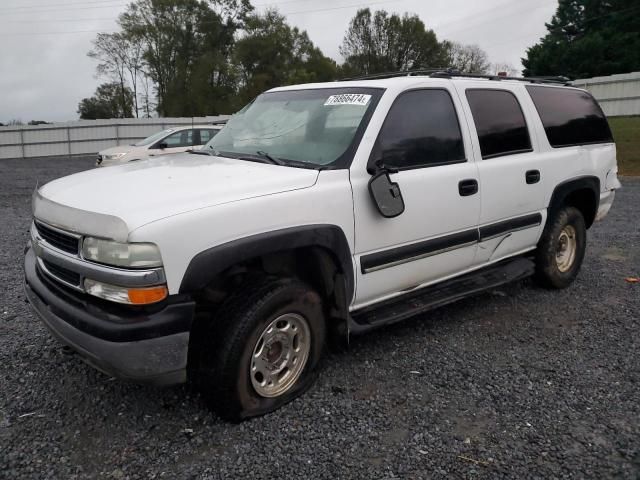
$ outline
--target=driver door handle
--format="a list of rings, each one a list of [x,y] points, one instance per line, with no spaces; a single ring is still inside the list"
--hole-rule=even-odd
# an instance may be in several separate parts
[[[459,192],[460,196],[470,196],[476,194],[478,191],[478,184],[477,180],[473,179],[466,179],[460,181],[458,185]]]

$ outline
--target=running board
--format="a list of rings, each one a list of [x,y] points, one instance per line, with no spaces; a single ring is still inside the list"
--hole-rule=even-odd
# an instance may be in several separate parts
[[[352,312],[349,319],[349,332],[355,334],[359,334],[380,326],[398,322],[410,317],[505,284],[525,278],[533,274],[535,267],[532,261],[523,257],[518,257],[446,281],[404,294],[398,297]]]

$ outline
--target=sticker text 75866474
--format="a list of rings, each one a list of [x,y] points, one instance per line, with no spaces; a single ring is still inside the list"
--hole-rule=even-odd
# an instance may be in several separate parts
[[[332,95],[325,101],[324,106],[349,105],[366,106],[369,102],[371,95],[365,94],[356,94],[344,94]]]

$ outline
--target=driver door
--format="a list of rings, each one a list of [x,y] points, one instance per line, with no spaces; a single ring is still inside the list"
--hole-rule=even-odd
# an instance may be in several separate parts
[[[439,281],[462,272],[474,265],[478,235],[477,230],[480,213],[479,177],[476,164],[471,159],[471,143],[466,130],[461,128],[459,119],[465,119],[456,92],[444,87],[403,91],[392,104],[373,147],[366,172],[350,172],[355,204],[355,260],[357,268],[357,287],[354,309],[397,295],[418,286]],[[386,218],[381,215],[368,191],[368,183],[376,169],[375,163],[382,164],[391,172],[390,179],[398,184],[405,204],[405,212],[394,218]]]

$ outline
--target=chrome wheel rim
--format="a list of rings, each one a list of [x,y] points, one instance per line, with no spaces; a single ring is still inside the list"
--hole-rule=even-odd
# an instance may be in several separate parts
[[[562,230],[558,238],[556,250],[556,260],[557,266],[560,272],[567,272],[572,266],[576,256],[577,248],[576,231],[574,227],[570,225],[566,225]]]
[[[263,330],[254,347],[250,365],[250,376],[253,387],[258,395],[271,398],[282,395],[292,387],[301,375],[309,356],[311,334],[307,320],[301,315],[293,313],[287,313],[276,318]]]

